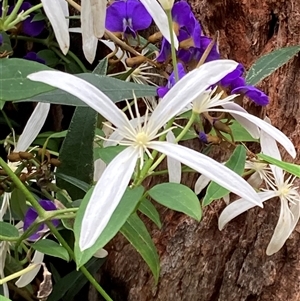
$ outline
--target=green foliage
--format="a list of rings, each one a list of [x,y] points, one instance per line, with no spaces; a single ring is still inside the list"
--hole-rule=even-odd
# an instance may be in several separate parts
[[[68,133],[63,143],[59,157],[61,164],[57,169],[58,173],[73,177],[85,183],[92,184],[93,180],[93,144],[95,132],[96,120],[97,115],[95,111],[88,107],[78,107],[76,109],[71,122]],[[60,177],[57,181],[59,187],[68,191],[73,200],[79,199],[84,196],[84,192],[80,189],[72,184],[68,181],[64,181]]]
[[[156,248],[147,229],[144,224],[141,220],[136,213],[133,213],[127,220],[123,227],[122,227],[120,231],[133,246],[137,250],[148,265],[153,274],[156,283],[158,282],[160,267],[159,259]]]
[[[107,76],[100,76],[96,74],[88,73],[82,74],[75,75],[87,81],[99,89],[110,98],[113,102],[118,102],[125,99],[133,99],[133,90],[137,97],[152,96],[156,96],[156,88],[151,86],[137,84],[120,80]],[[37,102],[47,102],[55,104],[69,105],[74,106],[86,106],[86,104],[76,97],[66,92],[59,89],[54,90],[51,86],[51,92],[40,94],[38,94],[44,91],[27,96],[24,96],[20,102],[36,101]],[[34,84],[42,84],[34,82]],[[38,96],[31,97],[35,95]]]
[[[99,237],[94,245],[90,248],[82,252],[79,248],[79,237],[80,233],[81,225],[85,210],[92,193],[93,188],[87,193],[82,201],[79,209],[77,213],[74,226],[75,238],[75,246],[74,250],[76,259],[77,267],[80,267],[86,263],[95,253],[97,251],[105,246],[118,232],[135,209],[142,196],[144,191],[143,187],[139,187],[132,189],[127,189],[116,209],[110,219],[108,224]]]
[[[144,198],[143,198],[139,205],[138,210],[146,216],[156,224],[158,228],[161,228],[162,226],[160,219],[159,214],[157,210],[153,204],[148,199]]]
[[[300,51],[300,46],[290,46],[275,50],[261,57],[252,65],[247,74],[246,79],[247,84],[251,85],[255,85],[261,81],[268,76],[275,72],[279,68],[288,62],[292,58]]]
[[[0,234],[1,236],[10,237],[18,237],[19,235],[18,229],[14,226],[9,223],[4,222],[0,221]]]
[[[164,206],[176,211],[182,212],[199,221],[202,216],[202,212],[200,204],[198,199],[195,193],[188,187],[181,184],[173,183],[163,183],[155,186],[148,191],[148,194],[156,201]]]
[[[258,154],[258,158],[265,161],[269,163],[277,166],[289,173],[298,177],[300,177],[300,165],[290,163],[282,161],[276,159],[271,157],[264,154]]]
[[[47,255],[63,259],[64,260],[68,261],[70,260],[69,255],[66,249],[60,245],[56,242],[48,239],[42,239],[33,244],[32,243],[32,248],[38,251]]]
[[[20,100],[32,97],[35,95],[52,90],[55,89],[45,84],[32,81],[27,79],[27,75],[38,71],[47,70],[52,70],[45,65],[32,61],[21,59],[12,58],[10,59],[0,59],[0,72],[1,76],[0,81],[0,100],[5,101],[13,101]]]
[[[244,146],[240,145],[234,150],[234,152],[233,153],[225,165],[226,166],[241,176],[242,172],[243,174],[246,157],[246,150]],[[206,193],[206,194],[203,200],[203,206],[207,206],[208,205],[213,201],[217,199],[219,199],[229,194],[231,192],[214,182],[211,182],[208,187]]]
[[[96,160],[100,158],[101,159],[107,164],[108,164],[121,152],[126,148],[126,146],[116,145],[118,146],[113,146],[102,148],[96,148],[94,151],[94,159]]]

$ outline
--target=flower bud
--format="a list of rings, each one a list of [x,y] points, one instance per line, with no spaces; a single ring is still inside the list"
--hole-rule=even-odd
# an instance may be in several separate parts
[[[140,65],[141,64],[147,60],[147,58],[143,56],[135,56],[137,57],[128,58],[125,60],[126,64],[128,67],[132,67],[136,65]]]
[[[171,10],[174,4],[174,0],[159,0],[160,3],[164,10]]]

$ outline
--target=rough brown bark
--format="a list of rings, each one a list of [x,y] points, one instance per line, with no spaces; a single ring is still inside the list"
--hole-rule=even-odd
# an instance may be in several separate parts
[[[147,224],[158,249],[161,262],[160,282],[156,286],[147,266],[136,252],[121,235],[117,236],[108,247],[109,255],[104,274],[103,283],[114,300],[138,300],[142,301],[159,300],[167,301],[172,300],[226,301],[231,300],[243,301],[300,300],[300,268],[299,253],[300,239],[298,226],[280,252],[272,256],[266,256],[265,251],[279,216],[279,201],[268,201],[264,209],[256,208],[234,220],[221,233],[217,228],[217,216],[225,206],[219,201],[204,210],[204,219],[199,223],[181,214],[161,209],[163,227],[160,231],[149,222]],[[300,34],[300,1],[294,0],[191,0],[190,2],[202,25],[206,35],[213,35],[218,30],[220,34],[220,49],[223,56],[237,60],[248,67],[263,54],[280,47],[299,44]],[[268,114],[274,125],[285,132],[293,141],[296,147],[300,147],[299,110],[300,88],[299,57],[296,58],[276,72],[261,84],[261,88],[270,96],[271,102],[267,109],[262,112],[249,103],[244,104],[259,115]],[[192,185],[196,176],[189,175],[183,182]]]

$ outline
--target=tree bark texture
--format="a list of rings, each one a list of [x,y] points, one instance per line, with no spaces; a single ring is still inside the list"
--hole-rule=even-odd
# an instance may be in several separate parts
[[[300,248],[299,224],[295,229],[283,248],[273,256],[267,256],[265,252],[279,217],[280,201],[271,199],[265,205],[265,209],[255,208],[231,221],[221,233],[217,227],[217,218],[224,206],[221,200],[204,209],[204,216],[200,224],[184,215],[160,208],[163,226],[160,231],[149,220],[146,224],[158,249],[161,263],[161,271],[159,283],[155,286],[153,278],[148,268],[134,248],[119,234],[108,246],[109,255],[101,281],[114,300],[143,301],[159,300],[164,301],[188,301],[192,300],[211,301],[281,301],[285,300],[294,301],[300,300]],[[220,51],[223,57],[231,58],[244,64],[247,69],[259,56],[281,47],[300,44],[300,0],[190,0],[193,9],[203,28],[205,35],[213,36],[218,30],[220,35]],[[296,57],[261,83],[261,87],[270,97],[270,105],[262,110],[249,102],[245,102],[245,107],[260,116],[268,115],[271,119],[272,123],[291,138],[297,149],[300,145],[300,114],[299,110],[300,88],[300,58]],[[192,187],[198,175],[188,174],[182,181]],[[192,141],[196,150],[200,145],[198,141]],[[215,158],[223,159],[220,151]],[[285,154],[284,159],[291,159]],[[149,186],[156,184],[150,181]],[[296,162],[300,163],[298,155]]]

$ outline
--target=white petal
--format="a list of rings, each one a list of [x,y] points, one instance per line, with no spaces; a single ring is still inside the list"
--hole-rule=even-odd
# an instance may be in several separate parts
[[[63,0],[59,0],[59,4],[60,4],[62,10],[65,17],[65,21],[67,25],[68,28],[69,26],[69,6],[67,1]]]
[[[226,205],[228,205],[230,201],[230,195],[228,194],[224,196],[223,199]]]
[[[105,249],[99,249],[93,256],[97,258],[103,258],[107,257],[108,253]]]
[[[206,63],[190,72],[175,84],[159,103],[149,119],[148,126],[150,130],[156,133],[162,126],[185,108],[190,103],[201,94],[210,86],[221,80],[225,76],[236,68],[238,64],[231,60],[216,60],[211,62]]]
[[[104,35],[105,29],[106,10],[107,0],[84,0],[86,1],[90,1],[91,9],[92,13],[93,25],[94,33],[95,37],[100,38]]]
[[[162,34],[171,45],[171,37],[170,37],[168,21],[166,13],[156,0],[140,0],[143,5],[144,5],[146,9],[153,19]],[[178,48],[178,40],[173,30],[174,43],[176,44],[174,46],[177,51]]]
[[[169,182],[178,183],[182,182],[181,181],[181,163],[177,160],[176,160],[169,156],[167,156],[167,164],[169,176]],[[170,143],[175,143],[175,136],[172,131],[170,131],[167,133],[166,140]]]
[[[1,241],[3,242],[0,242],[0,277],[3,278],[5,277],[4,272],[6,258],[7,254],[9,251],[9,243],[5,241]],[[4,283],[2,284],[4,296],[8,298],[9,298],[9,291],[7,283]]]
[[[257,126],[253,123],[248,121],[248,119],[238,115],[234,114],[231,115],[248,131],[253,138],[258,139],[260,136],[260,132]],[[233,102],[230,103],[224,104],[223,103],[222,107],[227,110],[238,111],[246,113],[244,114],[249,114],[246,110],[237,104]]]
[[[41,263],[42,263],[44,258],[44,254],[38,251],[35,251],[32,261],[30,264],[30,266],[32,265],[36,265],[36,268],[23,275],[16,281],[15,285],[19,288],[25,287],[27,285],[31,283],[38,273],[41,267]]]
[[[106,167],[106,166],[105,162],[101,159],[97,159],[94,163],[94,178],[93,176],[94,181],[98,181],[103,173]]]
[[[152,148],[160,152],[172,157],[177,160],[190,167],[209,178],[230,191],[242,197],[258,206],[262,207],[261,201],[254,189],[241,177],[237,174],[225,166],[210,158],[200,153],[183,146],[174,144],[171,144],[167,142],[154,141],[149,143],[149,148]]]
[[[255,172],[248,178],[247,182],[254,188],[259,188],[261,185],[263,181],[263,179],[261,178],[259,173],[258,172]]]
[[[69,49],[70,44],[70,40],[68,28],[65,18],[64,12],[60,3],[60,0],[41,0],[42,4],[43,4],[43,8],[50,22],[54,32],[57,41],[63,54],[66,55]]]
[[[84,80],[77,77],[73,75],[58,71],[41,71],[26,76],[31,80],[45,83],[52,86],[63,90],[79,98],[89,106],[95,110],[117,127],[120,128],[128,127],[128,119],[124,113],[120,110],[117,107],[105,94],[89,83]]]
[[[218,224],[219,230],[222,230],[225,226],[226,224],[239,215],[256,206],[243,198],[237,200],[230,204],[224,209],[219,217]],[[263,202],[276,196],[276,192],[274,191],[263,191],[265,192],[261,192],[257,193],[261,200]]]
[[[275,139],[268,134],[264,131],[262,129],[260,137],[260,141],[262,153],[263,153],[274,158],[278,160],[281,160],[281,156]],[[274,165],[270,165],[270,169],[271,168],[277,183],[283,183],[284,181],[284,173],[282,169],[281,168]],[[271,124],[270,119],[265,117],[265,121],[269,124]]]
[[[79,242],[79,246],[82,251],[92,246],[98,238],[108,223],[112,215],[119,203],[127,187],[134,170],[138,157],[138,151],[132,147],[128,147],[114,158],[112,162],[107,167],[95,187],[88,204],[82,221],[80,237]]]
[[[21,135],[20,136],[15,149],[13,150],[16,152],[22,151],[26,151],[28,148],[36,138],[43,126],[48,115],[49,110],[50,108],[50,104],[48,103],[38,103],[35,108],[32,114],[27,122],[25,127]]]
[[[197,195],[208,185],[211,180],[211,179],[206,176],[202,174],[198,177],[198,178],[195,184],[194,191]]]
[[[82,29],[79,27],[75,27],[73,28],[69,28],[69,32],[76,33],[82,33]]]
[[[294,158],[296,157],[296,152],[295,148],[293,144],[286,135],[273,126],[269,124],[261,119],[253,115],[246,113],[238,111],[221,109],[213,109],[210,111],[219,112],[227,112],[233,115],[238,115],[244,117],[271,136],[285,148],[290,155]]]
[[[285,243],[288,238],[295,227],[299,219],[299,209],[300,203],[298,202],[294,205],[293,206],[293,211],[297,215],[293,216],[289,208],[288,203],[286,200],[281,200],[281,206],[279,219],[277,224],[270,242],[267,248],[266,253],[267,255],[271,255],[279,251]]]
[[[85,0],[81,2],[81,20],[82,36],[82,40],[83,50],[85,57],[90,64],[92,64],[95,58],[98,43],[98,39],[95,37],[94,33],[92,13],[91,0]]]

